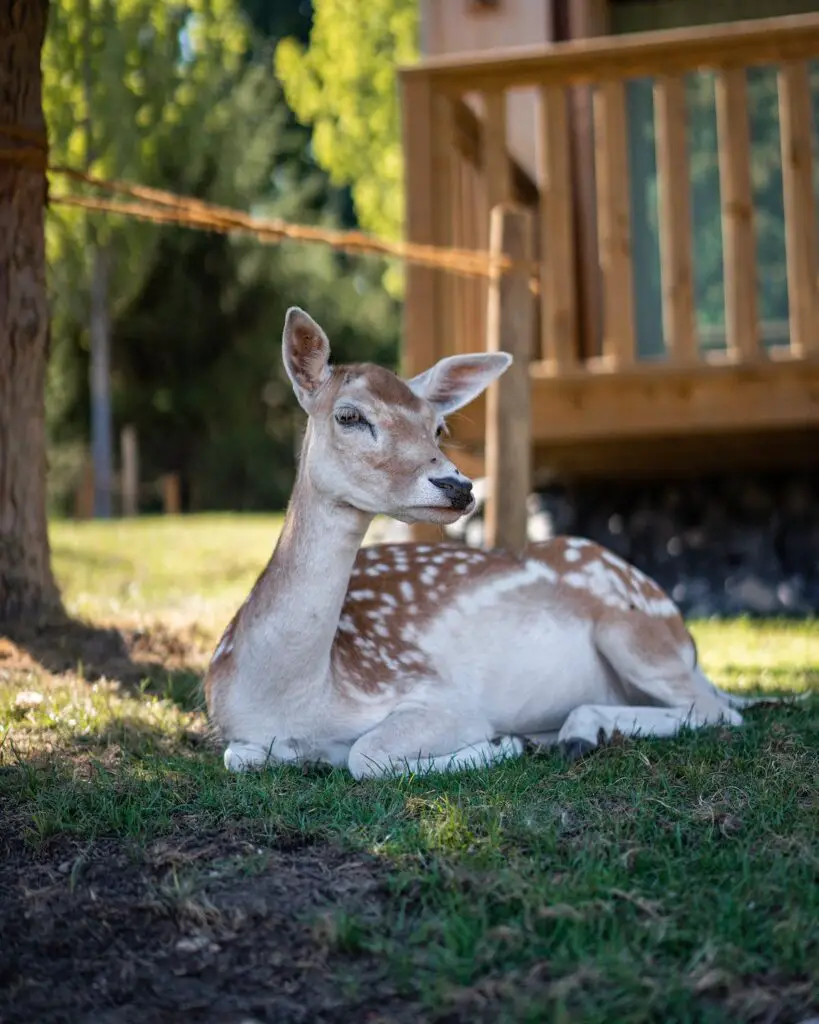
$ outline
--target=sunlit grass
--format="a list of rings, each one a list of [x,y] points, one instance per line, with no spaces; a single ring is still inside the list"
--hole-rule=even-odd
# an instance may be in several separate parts
[[[201,515],[193,516],[161,516],[103,522],[56,521],[51,524],[50,537],[54,567],[67,607],[71,613],[100,621],[125,620],[164,616],[180,620],[204,617],[208,623],[224,622],[242,601],[273,550],[282,522],[282,515]]]

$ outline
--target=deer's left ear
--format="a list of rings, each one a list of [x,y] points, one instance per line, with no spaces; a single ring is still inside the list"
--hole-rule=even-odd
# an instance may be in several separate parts
[[[409,380],[407,384],[414,394],[430,402],[442,416],[446,416],[471,402],[508,368],[512,361],[512,356],[505,352],[456,355],[444,358],[428,370]]]
[[[300,404],[309,413],[313,398],[320,387],[329,379],[331,374],[329,362],[330,348],[328,338],[322,329],[308,314],[298,307],[291,307],[287,312],[283,331],[282,346],[284,364]]]

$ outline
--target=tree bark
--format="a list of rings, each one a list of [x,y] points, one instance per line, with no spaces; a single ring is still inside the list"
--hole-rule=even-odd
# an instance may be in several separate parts
[[[47,22],[48,0],[0,0],[0,150],[32,152],[32,157],[16,160],[0,159],[0,621],[33,617],[59,607],[59,597],[51,570],[46,513],[45,382],[49,334],[45,268],[44,210],[47,197],[45,131],[42,103],[41,55]]]

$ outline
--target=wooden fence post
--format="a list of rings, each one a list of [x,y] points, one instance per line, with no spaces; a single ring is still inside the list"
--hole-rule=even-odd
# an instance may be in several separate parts
[[[161,482],[164,513],[170,515],[175,515],[180,513],[181,509],[180,486],[180,482],[178,474],[172,473],[162,475]]]
[[[120,437],[121,460],[122,504],[122,516],[131,517],[138,515],[139,474],[138,463],[138,447],[136,429],[131,425],[127,425],[122,429]]]
[[[529,271],[521,268],[502,274],[495,274],[490,281],[487,310],[487,351],[505,350],[513,356],[513,363],[500,379],[491,385],[487,393],[486,416],[486,450],[487,498],[485,514],[485,545],[521,552],[527,543],[527,501],[531,485],[531,412],[530,360],[534,325],[534,300],[529,287]],[[533,220],[529,211],[509,203],[502,203],[491,209],[490,250],[494,256],[505,254],[512,260],[528,264],[532,257]]]
[[[94,473],[93,462],[88,454],[84,461],[75,495],[75,501],[74,514],[76,519],[91,519],[94,515]]]

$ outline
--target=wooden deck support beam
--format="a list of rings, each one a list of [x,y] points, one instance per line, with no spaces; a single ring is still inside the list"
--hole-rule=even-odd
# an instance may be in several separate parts
[[[496,276],[490,281],[487,314],[487,351],[509,351],[514,361],[500,379],[489,387],[486,404],[486,445],[487,497],[485,517],[485,544],[522,552],[527,542],[527,502],[531,485],[531,393],[530,370],[531,341],[534,321],[534,301],[526,272],[516,271]],[[504,254],[521,263],[531,260],[533,222],[531,212],[509,203],[494,206],[491,214],[490,251],[495,255]]]

